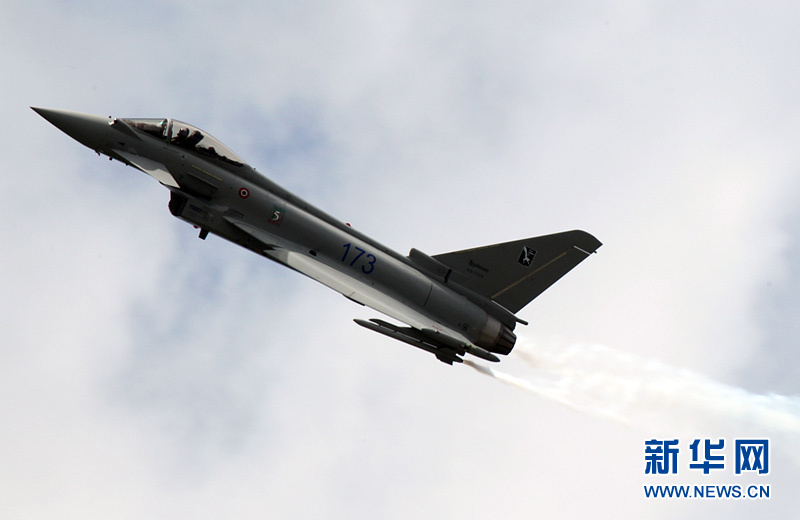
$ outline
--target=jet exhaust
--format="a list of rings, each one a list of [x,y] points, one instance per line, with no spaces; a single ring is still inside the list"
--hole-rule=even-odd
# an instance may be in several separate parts
[[[521,376],[514,376],[471,361],[463,362],[479,372],[509,385],[556,402],[574,410],[612,419],[630,427],[647,428],[648,432],[670,432],[674,435],[681,431],[706,431],[716,434],[722,426],[785,438],[787,446],[794,446],[794,458],[800,464],[800,396],[785,396],[773,394],[755,394],[741,388],[720,383],[698,373],[669,366],[656,360],[625,353],[600,345],[575,345],[565,348],[532,346],[519,343],[515,351],[530,372]]]

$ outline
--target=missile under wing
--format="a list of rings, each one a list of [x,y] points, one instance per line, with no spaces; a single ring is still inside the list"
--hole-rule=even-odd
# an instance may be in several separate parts
[[[339,292],[351,300],[401,322],[404,327],[381,319],[355,320],[358,325],[429,352],[447,364],[462,362],[466,353],[494,363],[512,351],[516,340],[515,325],[527,323],[515,314],[599,247],[601,243],[585,231],[571,231],[431,256],[413,248],[405,257],[336,219],[263,176],[221,142],[197,127],[169,118],[107,118],[67,111],[33,108],[40,115],[85,146],[151,176],[170,191],[169,211],[175,216],[199,228],[201,240],[211,233],[291,268]]]

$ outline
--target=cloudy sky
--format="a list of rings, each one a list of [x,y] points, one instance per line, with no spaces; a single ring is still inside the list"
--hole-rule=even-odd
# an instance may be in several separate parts
[[[800,394],[800,290],[800,53],[797,3],[591,2],[367,2],[57,1],[0,4],[0,48],[4,165],[0,236],[0,516],[7,518],[336,518],[698,518],[795,518],[800,506],[800,434],[790,412],[782,427],[747,408],[762,398],[791,410]],[[169,215],[167,190],[135,170],[99,158],[38,117],[29,105],[125,117],[175,117],[207,129],[270,178],[402,253],[414,246],[430,254],[576,228],[592,232],[605,246],[519,314],[532,325],[518,330],[519,346],[497,369],[538,385],[545,376],[563,398],[522,391],[463,366],[447,367],[424,353],[361,329],[350,320],[376,316],[322,286],[214,237],[199,241],[193,228]],[[707,477],[687,469],[688,445],[694,438],[734,438],[766,435],[772,439],[771,475],[736,477],[731,469]],[[750,484],[771,484],[770,501],[645,500],[643,484]],[[645,475],[643,440],[680,438],[682,467],[675,478]],[[627,426],[605,413],[623,398],[639,408]],[[671,391],[660,401],[637,390],[662,375]],[[727,386],[679,384],[690,373]],[[606,381],[641,383],[616,394]],[[584,394],[570,395],[575,372]],[[577,361],[557,361],[566,352],[578,352]]]

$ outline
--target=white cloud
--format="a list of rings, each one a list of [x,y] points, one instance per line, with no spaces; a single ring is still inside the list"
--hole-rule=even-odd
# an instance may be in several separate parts
[[[0,63],[4,64],[5,178],[0,216],[3,220],[0,397],[0,511],[7,516],[80,517],[198,516],[363,517],[451,516],[484,517],[748,516],[792,517],[798,500],[779,491],[797,480],[797,468],[778,445],[773,463],[776,496],[765,504],[655,503],[642,500],[642,441],[651,431],[633,431],[533,398],[356,328],[349,319],[372,315],[322,287],[213,237],[201,243],[191,228],[168,215],[165,191],[134,170],[99,159],[35,116],[28,104],[126,116],[173,116],[203,126],[280,183],[401,252],[413,246],[432,253],[571,228],[585,228],[606,243],[595,255],[521,313],[532,324],[521,337],[602,344],[765,392],[773,378],[785,393],[800,394],[787,366],[776,367],[758,357],[791,347],[795,304],[790,291],[765,291],[766,283],[792,288],[797,278],[788,261],[797,241],[795,226],[786,225],[796,198],[796,9],[792,4],[748,7],[641,4],[610,7],[515,5],[245,4],[226,8],[211,2],[145,4],[133,11],[103,2],[79,7],[51,1],[46,8],[22,5],[0,7]],[[515,368],[514,354],[501,367]],[[775,316],[765,322],[761,305]]]

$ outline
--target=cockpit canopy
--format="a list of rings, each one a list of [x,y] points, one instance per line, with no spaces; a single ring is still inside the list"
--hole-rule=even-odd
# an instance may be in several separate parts
[[[244,161],[218,140],[209,134],[191,125],[172,119],[124,119],[125,122],[134,128],[160,139],[209,157],[211,157],[237,167],[244,166]]]

